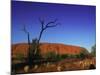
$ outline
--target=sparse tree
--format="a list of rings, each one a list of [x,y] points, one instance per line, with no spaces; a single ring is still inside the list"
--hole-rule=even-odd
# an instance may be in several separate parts
[[[37,51],[38,47],[39,48],[40,41],[44,31],[48,29],[49,28],[55,27],[61,23],[57,23],[57,19],[56,19],[53,21],[47,22],[46,24],[45,20],[44,20],[40,18],[39,19],[41,26],[41,28],[38,39],[37,44],[37,45],[35,52],[36,55]]]
[[[47,23],[42,19],[39,19],[41,25],[41,29],[39,35],[39,37],[35,39],[32,40],[32,44],[30,38],[30,34],[28,30],[26,28],[24,24],[22,31],[24,31],[27,35],[28,42],[29,48],[27,53],[28,55],[27,59],[28,63],[32,64],[34,60],[36,60],[40,58],[41,58],[40,51],[39,47],[40,49],[39,45],[40,47],[40,40],[42,36],[44,31],[49,28],[55,27],[60,23],[56,23],[57,21],[57,19],[56,19],[53,21],[51,21]]]
[[[31,54],[31,50],[30,47],[31,43],[30,38],[30,34],[28,30],[27,30],[25,25],[24,24],[22,31],[24,31],[27,36],[28,43],[29,49],[28,47],[27,57],[27,61],[28,63],[31,62],[31,57],[30,59]]]
[[[24,24],[22,31],[24,31],[26,33],[28,41],[28,45],[30,45],[30,34],[28,30],[27,30],[25,25]],[[29,46],[29,48],[30,48],[30,47]]]

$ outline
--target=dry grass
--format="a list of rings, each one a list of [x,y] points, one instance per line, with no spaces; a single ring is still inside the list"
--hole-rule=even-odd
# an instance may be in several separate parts
[[[85,70],[89,69],[90,64],[94,64],[94,67],[96,65],[96,61],[95,58],[93,58],[91,59],[78,60],[76,61],[74,60],[73,62],[71,59],[71,62],[67,62],[67,59],[65,60],[54,63],[47,63],[39,65],[32,66],[32,68],[25,72],[24,70],[25,66],[23,67],[18,70],[16,70],[16,73],[35,73],[48,72],[53,72],[66,71],[79,70]],[[20,67],[20,66],[19,65],[19,67]]]

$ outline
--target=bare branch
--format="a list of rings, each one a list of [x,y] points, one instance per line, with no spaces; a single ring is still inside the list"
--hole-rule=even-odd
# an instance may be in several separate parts
[[[42,28],[39,35],[38,43],[39,45],[40,41],[42,35],[45,29],[46,30],[48,28],[55,27],[60,23],[56,23],[57,21],[57,19],[56,19],[53,21],[48,22],[46,25],[44,23],[46,22],[43,20],[39,19],[41,23],[42,27]],[[45,26],[44,27],[44,25],[45,25]]]
[[[51,27],[55,27],[61,23],[57,23],[53,25],[48,26],[50,25],[46,26],[47,28]]]
[[[57,22],[57,19],[55,19],[55,20],[47,23],[46,26],[51,26],[51,24],[53,24]]]
[[[48,28],[55,27],[61,23],[56,23],[57,19],[53,20],[55,21],[48,22],[44,28],[42,29],[44,30]]]
[[[39,18],[40,24],[41,22],[42,30],[44,27],[44,20],[41,20],[41,18]]]
[[[48,28],[55,27],[58,25],[53,25],[51,26],[47,26],[44,28],[42,29],[45,30]]]
[[[23,27],[22,31],[24,31],[27,35],[28,43],[30,46],[30,34],[27,30],[25,25],[23,25]]]
[[[25,25],[23,25],[23,27],[22,31],[23,31],[28,34],[30,33],[28,32]]]

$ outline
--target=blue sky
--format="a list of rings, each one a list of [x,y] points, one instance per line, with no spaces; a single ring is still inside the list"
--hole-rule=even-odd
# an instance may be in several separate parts
[[[30,2],[16,1],[12,1],[12,12],[11,10],[12,16],[12,33],[12,43],[18,43],[27,42],[27,35],[22,31],[20,30],[22,29],[24,24],[26,25],[27,29],[30,33],[31,39],[39,36],[40,28],[41,30],[41,25],[39,21],[39,17],[43,18],[44,19],[46,23],[53,20],[58,19],[58,23],[61,23],[61,25],[55,26],[57,27],[47,29],[44,33],[41,39],[41,42],[59,43],[60,43],[72,45],[81,46],[86,48],[89,49],[95,44],[96,30],[95,31],[96,25],[96,20],[95,22],[96,16],[96,7],[94,6],[78,5],[60,4],[54,4],[46,3]]]

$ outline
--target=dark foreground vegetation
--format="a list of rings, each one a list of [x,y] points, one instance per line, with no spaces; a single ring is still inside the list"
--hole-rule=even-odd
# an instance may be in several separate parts
[[[95,57],[91,57],[79,58],[78,56],[78,58],[74,56],[72,57],[73,56],[70,57],[63,55],[61,59],[61,56],[60,58],[52,59],[52,55],[51,58],[49,55],[49,58],[45,59],[34,60],[33,62],[29,63],[25,61],[27,59],[25,59],[22,61],[14,59],[13,58],[12,69],[12,73],[14,74],[18,74],[31,73],[35,73],[48,72],[52,72],[67,71],[81,70],[85,70],[94,69],[96,68],[96,61]]]

